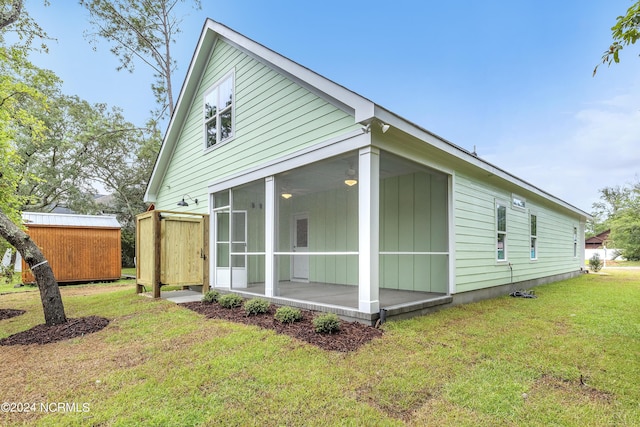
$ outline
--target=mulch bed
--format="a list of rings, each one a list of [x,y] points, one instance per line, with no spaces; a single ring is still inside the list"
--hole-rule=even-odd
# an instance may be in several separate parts
[[[11,309],[0,309],[0,320],[3,320],[18,316],[23,314],[27,311],[23,310]]]
[[[215,318],[250,325],[254,325],[288,335],[326,350],[344,352],[353,351],[375,338],[382,336],[383,331],[379,329],[356,322],[349,322],[341,320],[339,333],[327,334],[316,333],[312,322],[316,312],[301,309],[302,317],[300,321],[289,324],[282,323],[274,318],[276,307],[272,305],[265,314],[248,317],[242,307],[231,309],[224,308],[216,304],[207,304],[200,302],[190,302],[179,305],[199,313],[209,318]],[[16,345],[43,344],[51,343],[83,336],[91,333],[98,332],[108,325],[109,320],[98,316],[89,316],[84,318],[70,319],[64,324],[52,326],[38,325],[28,330],[0,339],[0,346]],[[0,320],[24,314],[24,310],[0,309]]]
[[[90,316],[74,319],[70,319],[65,323],[60,325],[50,326],[42,324],[25,331],[0,339],[0,345],[18,345],[41,344],[51,343],[83,336],[91,333],[98,332],[108,325],[109,320],[98,316]]]
[[[382,336],[382,330],[356,322],[349,322],[341,320],[339,332],[334,334],[323,334],[315,332],[312,321],[316,313],[306,310],[300,310],[303,317],[301,321],[288,324],[282,323],[274,318],[276,307],[271,305],[267,313],[248,317],[242,307],[230,309],[224,308],[216,304],[210,304],[199,302],[179,303],[182,306],[210,318],[222,319],[234,322],[258,326],[265,329],[271,329],[281,334],[286,334],[290,336],[327,350],[343,352],[353,351],[375,338]]]

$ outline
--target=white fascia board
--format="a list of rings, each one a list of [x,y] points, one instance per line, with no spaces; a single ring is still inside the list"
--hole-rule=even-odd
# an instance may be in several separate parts
[[[174,151],[175,145],[180,134],[184,126],[184,123],[189,111],[190,100],[200,84],[203,72],[207,64],[216,40],[216,35],[208,30],[210,23],[206,20],[201,35],[193,55],[179,94],[174,112],[170,120],[155,164],[143,200],[146,202],[155,202],[161,181],[167,168]]]
[[[399,130],[431,145],[450,155],[468,163],[493,175],[525,189],[569,210],[583,218],[590,219],[591,215],[572,205],[552,195],[504,170],[472,154],[467,150],[438,136],[427,130],[377,105],[375,106],[375,118]]]
[[[355,115],[355,122],[362,122],[372,118],[375,110],[375,104],[371,101],[352,91],[332,81],[251,39],[219,23],[209,19],[206,24],[207,28],[215,32],[227,42],[258,60],[268,65],[320,96],[326,99],[349,114]]]
[[[375,104],[369,100],[252,40],[233,30],[211,19],[206,19],[205,24],[176,104],[176,108],[170,121],[144,197],[144,202],[152,202],[156,200],[157,195],[161,181],[171,158],[175,144],[184,124],[187,113],[189,102],[198,86],[216,41],[219,38],[261,62],[265,63],[348,113],[354,116],[354,122],[365,122],[374,117]]]
[[[159,188],[172,156],[176,143],[184,125],[185,120],[189,111],[190,100],[200,84],[202,73],[208,62],[211,50],[215,44],[215,35],[208,31],[209,22],[205,21],[200,38],[192,56],[188,71],[182,84],[174,112],[169,121],[160,150],[145,192],[143,200],[148,203],[156,201]],[[203,50],[206,54],[202,54]]]

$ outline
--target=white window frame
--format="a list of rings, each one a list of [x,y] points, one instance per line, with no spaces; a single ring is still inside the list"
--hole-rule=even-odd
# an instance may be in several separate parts
[[[578,228],[579,227],[575,226],[573,228],[573,257],[576,258],[577,258],[578,254],[577,248],[578,236]]]
[[[496,262],[502,263],[508,261],[507,242],[508,228],[507,213],[509,204],[502,201],[495,201],[495,234],[494,234],[496,241],[495,252]],[[505,222],[504,226],[504,230],[499,230],[499,211],[500,207],[504,207]],[[503,253],[503,257],[501,260],[498,255],[499,251],[499,239],[502,234],[503,238],[503,245],[502,249]]]
[[[233,140],[235,136],[235,111],[236,99],[235,76],[235,70],[231,70],[212,85],[204,94],[202,100],[203,127],[204,141],[204,151],[210,151]],[[220,109],[216,108],[216,114],[210,118],[206,119],[206,100],[209,95],[223,85],[229,78],[231,81],[232,101],[230,106]],[[220,132],[221,134],[220,116],[228,111],[231,111],[231,128],[230,135],[224,139],[221,139]],[[216,132],[216,141],[213,145],[208,145],[208,136],[207,127],[214,117],[217,123]],[[220,105],[220,101],[219,96],[220,92],[218,91],[217,107]]]
[[[512,194],[511,201],[512,207],[516,209],[525,210],[526,208],[526,199],[523,197],[519,196],[515,194]]]
[[[538,259],[538,215],[534,212],[530,212],[529,215],[530,239],[530,260],[534,261]],[[535,230],[535,234],[532,228],[532,218],[535,218],[536,225]],[[534,254],[531,254],[532,247]]]

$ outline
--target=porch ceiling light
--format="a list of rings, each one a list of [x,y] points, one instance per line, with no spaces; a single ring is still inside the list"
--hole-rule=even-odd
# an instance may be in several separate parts
[[[184,195],[182,198],[182,200],[177,203],[178,206],[185,207],[189,206],[189,204],[185,201],[185,197],[186,197],[190,199],[197,205],[198,203],[198,199],[194,199],[192,198],[188,195]]]
[[[344,181],[345,184],[350,187],[356,185],[358,182],[356,176],[356,172],[353,168],[349,168],[347,171],[347,177]]]
[[[285,192],[281,194],[281,197],[285,199],[290,199],[292,196],[292,194]]]

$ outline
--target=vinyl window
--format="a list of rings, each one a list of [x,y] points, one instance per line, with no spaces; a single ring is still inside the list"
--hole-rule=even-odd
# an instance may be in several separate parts
[[[204,115],[205,137],[205,149],[213,147],[228,140],[234,136],[234,77],[232,72],[219,81],[211,88],[207,91],[204,97]]]
[[[536,260],[538,256],[537,246],[538,242],[537,229],[537,216],[531,213],[530,218],[530,260]]]
[[[507,261],[507,208],[506,204],[498,202],[496,205],[496,228],[497,232],[496,249],[496,257],[497,261]]]

